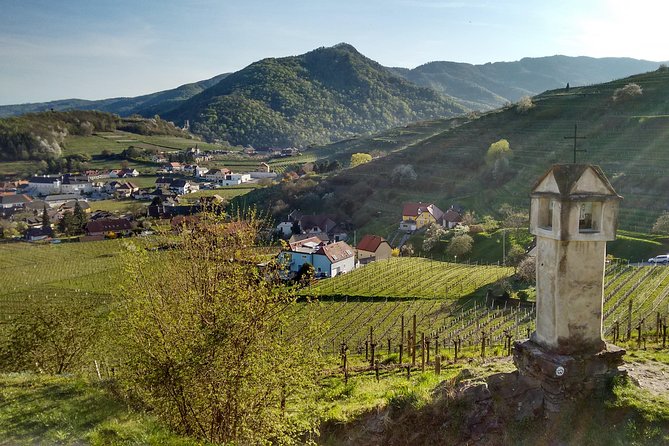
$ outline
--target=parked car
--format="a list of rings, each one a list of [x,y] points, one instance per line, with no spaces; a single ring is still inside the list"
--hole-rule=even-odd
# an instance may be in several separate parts
[[[664,254],[666,255],[659,255],[655,257],[648,259],[648,262],[657,264],[660,263],[665,264],[669,262],[669,254]]]

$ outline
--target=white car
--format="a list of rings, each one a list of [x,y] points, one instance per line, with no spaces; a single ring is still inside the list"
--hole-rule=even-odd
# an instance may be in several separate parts
[[[659,255],[655,257],[648,259],[648,262],[657,264],[659,263],[666,264],[669,260],[669,254],[664,254],[666,255]]]

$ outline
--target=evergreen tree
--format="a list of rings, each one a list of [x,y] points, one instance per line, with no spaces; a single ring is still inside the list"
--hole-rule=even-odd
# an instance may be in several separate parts
[[[74,217],[71,212],[64,212],[62,217],[58,225],[59,231],[67,235],[72,235],[74,226],[75,226]]]
[[[45,232],[51,229],[50,219],[45,205],[43,208],[42,219],[42,228]]]
[[[75,227],[75,234],[79,234],[83,233],[85,226],[87,222],[87,216],[78,201],[75,204],[73,216],[73,223]]]

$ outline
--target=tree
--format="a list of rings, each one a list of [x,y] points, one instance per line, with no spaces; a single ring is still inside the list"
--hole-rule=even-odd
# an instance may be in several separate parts
[[[453,237],[449,243],[446,250],[447,254],[455,257],[464,255],[470,252],[473,246],[473,238],[466,234]]]
[[[411,257],[414,253],[414,248],[412,244],[410,243],[406,243],[400,247],[400,252],[403,258],[404,257]]]
[[[75,234],[80,234],[84,232],[84,228],[87,222],[88,218],[86,214],[83,210],[79,202],[80,201],[76,201],[73,214],[73,222]]]
[[[518,265],[516,272],[516,276],[526,283],[532,284],[536,284],[536,259],[533,257],[525,257]]]
[[[490,144],[489,148],[486,154],[486,163],[489,165],[494,165],[498,160],[508,159],[512,154],[509,143],[506,139],[501,139],[498,141]]]
[[[50,231],[51,229],[51,225],[49,216],[45,205],[43,208],[42,219],[42,230],[45,231]]]
[[[527,96],[525,96],[520,99],[516,105],[516,111],[521,114],[527,113],[530,109],[534,107],[534,104],[531,97]]]
[[[492,178],[496,181],[501,181],[505,179],[510,172],[510,162],[509,160],[512,154],[509,143],[506,139],[502,139],[496,142],[495,142],[490,145],[485,158],[486,163],[491,169]]]
[[[59,222],[58,227],[59,231],[64,234],[68,235],[72,235],[75,227],[75,223],[73,215],[71,212],[64,212]]]
[[[514,267],[516,273],[518,266],[522,261],[525,257],[525,251],[521,246],[516,243],[511,243],[511,246],[506,255],[507,264]]]
[[[213,443],[240,444],[284,443],[292,435],[290,419],[282,414],[287,396],[302,392],[316,381],[321,366],[318,351],[308,345],[312,337],[308,329],[301,330],[298,336],[287,336],[286,310],[294,301],[294,295],[280,281],[280,266],[274,262],[265,263],[260,269],[261,258],[254,247],[264,229],[257,219],[236,219],[228,223],[216,215],[202,214],[199,222],[178,237],[179,249],[166,252],[160,268],[153,267],[148,253],[133,245],[129,253],[126,290],[113,319],[125,365],[119,372],[122,383],[157,415],[181,432]]]
[[[657,218],[651,230],[653,233],[664,234],[669,234],[669,211],[665,211]]]
[[[394,168],[391,174],[391,182],[396,184],[403,185],[413,182],[417,179],[417,175],[412,165],[406,164],[401,164]]]
[[[352,168],[369,162],[372,160],[372,156],[366,153],[355,153],[351,155],[350,167]]]
[[[638,84],[634,83],[627,83],[624,87],[616,89],[613,94],[612,99],[615,101],[621,101],[633,98],[642,95],[642,88]]]
[[[441,239],[445,238],[447,231],[441,226],[437,224],[433,223],[427,227],[424,238],[422,248],[423,251],[428,252],[432,250],[438,244]]]

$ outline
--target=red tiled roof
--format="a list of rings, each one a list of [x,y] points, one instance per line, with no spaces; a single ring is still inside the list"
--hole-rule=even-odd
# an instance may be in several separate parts
[[[418,217],[421,213],[425,212],[429,212],[435,219],[440,219],[444,212],[440,210],[437,206],[432,203],[414,202],[409,202],[404,204],[402,216]]]
[[[375,235],[365,235],[362,239],[358,245],[358,249],[369,252],[376,252],[376,251],[382,243],[387,241],[385,239],[379,236]]]

